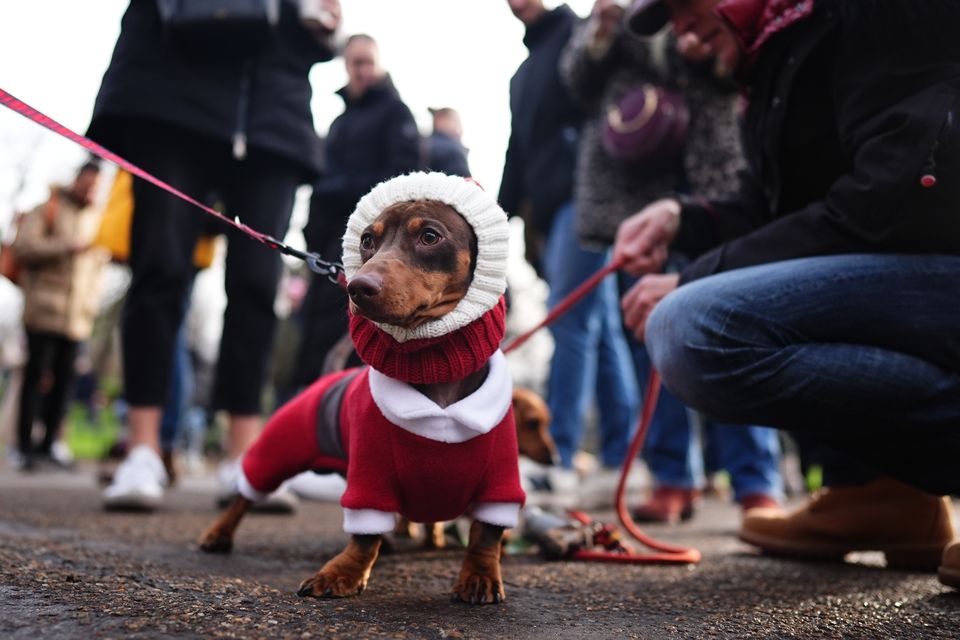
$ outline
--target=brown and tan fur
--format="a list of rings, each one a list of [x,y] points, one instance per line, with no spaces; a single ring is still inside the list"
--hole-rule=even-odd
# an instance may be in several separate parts
[[[444,315],[456,307],[469,288],[477,255],[476,238],[470,225],[451,207],[435,201],[417,201],[396,204],[384,210],[362,234],[360,250],[363,264],[348,284],[351,310],[373,321],[411,328]],[[465,558],[453,591],[454,599],[473,604],[496,603],[503,601],[504,593],[500,570],[500,549],[504,528],[476,521],[472,524]],[[317,597],[343,597],[358,594],[364,590],[383,543],[380,535],[352,535],[347,547],[301,584],[298,595]],[[532,398],[528,392],[514,392],[514,407],[520,411],[517,416],[518,442],[521,450],[540,462],[549,463],[553,456],[552,443],[546,430],[550,417],[539,398]],[[200,549],[210,552],[229,552],[238,523],[252,503],[240,496],[199,539]],[[446,407],[476,391],[487,376],[486,366],[464,379],[447,383],[415,385],[418,390],[440,406]],[[443,545],[442,530],[433,523],[429,542],[438,547]]]

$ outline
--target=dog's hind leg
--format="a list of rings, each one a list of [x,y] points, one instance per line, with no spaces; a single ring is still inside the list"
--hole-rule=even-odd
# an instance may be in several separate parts
[[[304,581],[297,592],[298,596],[323,598],[330,597],[345,597],[360,594],[365,589],[374,564],[378,557],[383,538],[379,535],[359,535],[355,534],[342,552],[330,560],[313,576]]]
[[[500,567],[501,545],[504,528],[474,520],[471,526],[469,543],[459,576],[453,590],[453,599],[472,604],[497,604],[505,599]]]
[[[252,501],[242,496],[238,496],[234,501],[224,512],[202,535],[198,541],[199,547],[202,551],[210,553],[228,553],[232,550],[234,534],[241,520],[252,505]]]

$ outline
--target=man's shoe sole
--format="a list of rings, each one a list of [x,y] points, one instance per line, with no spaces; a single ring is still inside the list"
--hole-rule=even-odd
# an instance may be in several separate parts
[[[960,590],[960,569],[944,566],[940,566],[938,572],[939,581],[943,584],[951,587]]]
[[[758,548],[767,554],[811,560],[832,561],[842,561],[847,553],[858,551],[880,551],[885,555],[887,568],[923,571],[935,571],[939,567],[944,548],[950,543],[917,545],[879,543],[873,544],[866,543],[850,544],[819,542],[786,541],[776,538],[767,537],[751,532],[741,530],[738,535],[739,540]]]

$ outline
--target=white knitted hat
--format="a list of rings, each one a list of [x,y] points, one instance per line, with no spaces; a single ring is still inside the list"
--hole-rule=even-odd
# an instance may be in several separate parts
[[[376,325],[399,342],[418,339],[439,337],[466,326],[482,316],[496,305],[506,289],[506,273],[508,250],[509,228],[506,215],[495,199],[472,180],[436,172],[430,173],[418,172],[392,178],[378,185],[362,198],[348,221],[343,240],[343,265],[348,281],[356,274],[362,263],[359,246],[361,234],[385,209],[397,203],[420,200],[434,200],[451,206],[471,225],[477,238],[477,258],[472,281],[466,295],[453,310],[441,317],[427,322],[413,329],[407,329],[383,323]]]

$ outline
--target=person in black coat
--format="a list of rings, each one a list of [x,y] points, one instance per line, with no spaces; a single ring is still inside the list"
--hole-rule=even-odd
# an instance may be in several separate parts
[[[280,2],[279,21],[260,38],[240,35],[218,39],[216,28],[190,41],[183,39],[170,20],[162,19],[156,0],[131,0],[121,24],[121,32],[95,103],[89,136],[180,190],[209,204],[221,203],[227,213],[258,230],[281,239],[285,235],[297,187],[320,173],[319,139],[311,123],[309,71],[314,63],[333,58],[332,37],[340,16],[339,0],[326,0],[330,30],[308,30],[293,3]],[[131,282],[123,317],[124,390],[130,409],[130,453],[105,493],[105,506],[151,508],[159,504],[167,478],[157,456],[161,406],[166,402],[176,335],[184,314],[185,297],[194,273],[192,258],[198,236],[210,225],[210,219],[192,206],[142,181],[135,180],[130,252]],[[281,269],[280,255],[230,229],[225,282],[228,299],[214,394],[214,405],[231,413],[226,453],[236,462],[260,429],[260,400],[276,321],[273,305]],[[222,493],[233,492],[234,465],[224,468]]]
[[[378,44],[369,35],[355,34],[348,39],[343,52],[349,83],[337,92],[344,100],[346,110],[331,123],[325,146],[326,171],[314,187],[308,222],[304,230],[307,248],[320,254],[329,260],[340,259],[342,237],[346,223],[358,200],[381,181],[420,168],[420,137],[416,122],[410,110],[401,99],[389,75],[381,65]],[[320,375],[326,354],[347,331],[347,297],[345,291],[332,285],[324,278],[313,278],[303,305],[303,345],[293,382],[297,388],[309,385]]]
[[[579,129],[585,116],[561,83],[558,67],[560,55],[572,32],[577,16],[566,4],[551,10],[545,10],[542,0],[509,0],[512,12],[527,27],[523,41],[530,53],[510,80],[511,129],[499,193],[499,201],[508,215],[524,217],[526,230],[528,259],[535,268],[541,269],[540,254],[557,211],[573,197],[573,177],[576,163]]]
[[[714,53],[743,80],[749,101],[743,130],[748,167],[739,196],[723,201],[665,199],[653,204],[621,225],[615,252],[636,275],[647,273],[623,300],[626,321],[646,343],[666,385],[690,405],[724,421],[767,424],[806,435],[842,454],[841,463],[825,469],[826,491],[793,514],[762,512],[746,517],[740,538],[771,552],[836,559],[853,550],[884,550],[889,565],[936,566],[942,549],[954,538],[949,502],[937,495],[960,492],[960,155],[960,45],[953,32],[960,19],[960,1],[726,0],[696,0],[686,4],[640,0],[631,24],[644,32],[671,19],[685,46]],[[652,273],[673,248],[697,257],[678,276]],[[960,588],[960,546],[944,554],[942,575]]]
[[[446,107],[429,110],[433,118],[433,130],[430,136],[426,141],[427,151],[426,170],[467,177],[471,176],[467,158],[468,151],[463,145],[461,141],[463,130],[459,113],[453,108]]]

